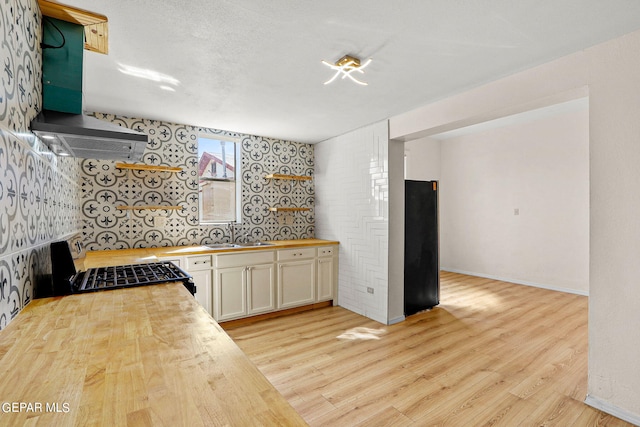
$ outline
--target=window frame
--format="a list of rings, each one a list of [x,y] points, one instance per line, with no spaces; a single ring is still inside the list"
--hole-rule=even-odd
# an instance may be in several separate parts
[[[199,166],[201,157],[200,150],[200,139],[206,139],[216,141],[221,141],[234,144],[234,179],[212,178],[204,178],[197,175],[198,183],[198,217],[199,225],[206,225],[227,224],[231,223],[238,224],[242,224],[242,175],[241,168],[242,164],[241,153],[241,142],[239,137],[202,133],[198,133],[198,150],[197,157]],[[201,181],[235,182],[235,219],[205,221],[202,218],[203,206]]]

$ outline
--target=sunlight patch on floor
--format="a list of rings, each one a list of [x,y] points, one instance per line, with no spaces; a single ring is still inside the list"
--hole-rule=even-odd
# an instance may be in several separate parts
[[[383,328],[379,329],[375,329],[363,327],[356,327],[346,331],[342,334],[336,337],[337,339],[350,340],[377,340],[381,339],[381,335],[386,334],[386,329]]]

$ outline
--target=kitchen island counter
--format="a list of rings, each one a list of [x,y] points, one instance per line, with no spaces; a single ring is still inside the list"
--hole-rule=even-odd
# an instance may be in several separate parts
[[[103,425],[108,426],[127,425],[132,426],[307,425],[212,318],[195,300],[181,283],[131,288],[34,300],[0,333],[0,425],[45,425],[68,426]]]

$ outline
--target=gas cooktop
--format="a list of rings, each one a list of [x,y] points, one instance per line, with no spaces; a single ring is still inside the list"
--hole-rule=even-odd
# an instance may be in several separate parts
[[[166,261],[93,268],[78,272],[74,263],[74,258],[84,253],[80,238],[76,236],[69,240],[54,242],[50,245],[52,268],[51,282],[37,287],[34,293],[35,298],[66,295],[76,293],[91,292],[174,282],[181,282],[195,296],[196,288],[191,276],[172,262]]]
[[[183,281],[192,277],[171,262],[156,262],[150,263],[125,265],[108,267],[103,267],[90,269],[83,273],[78,274],[72,284],[75,292],[87,292],[143,285]]]

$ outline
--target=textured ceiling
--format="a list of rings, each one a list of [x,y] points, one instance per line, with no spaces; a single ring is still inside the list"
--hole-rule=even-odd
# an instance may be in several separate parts
[[[378,0],[288,0],[194,0],[187,2],[171,0],[69,0],[61,2],[109,16],[109,56],[85,51],[84,109],[201,126],[302,142],[317,142],[398,114],[630,32],[640,28],[640,2],[636,0],[420,0],[395,2]],[[360,78],[370,85],[361,87],[345,79],[323,85],[333,74],[320,60],[335,61],[345,54],[374,59]]]

